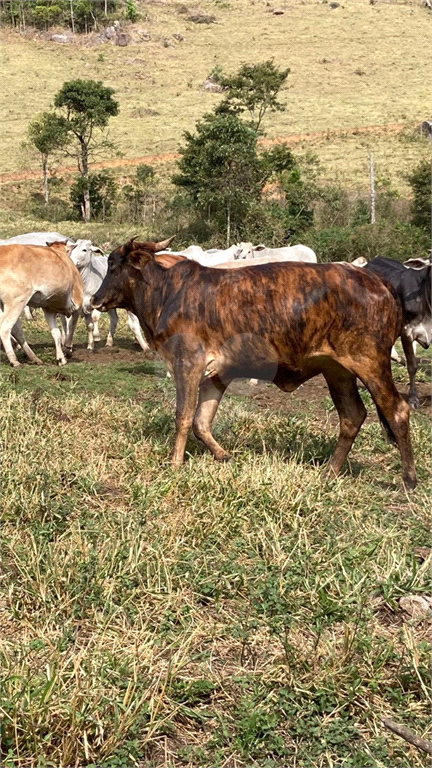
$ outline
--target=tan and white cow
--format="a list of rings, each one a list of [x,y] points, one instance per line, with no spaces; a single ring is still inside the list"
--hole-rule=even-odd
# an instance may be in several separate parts
[[[19,318],[25,306],[42,308],[54,340],[56,351],[56,358],[59,365],[67,364],[61,343],[61,334],[56,322],[56,314],[68,316],[80,309],[83,299],[83,288],[80,274],[68,255],[66,245],[62,243],[52,243],[48,246],[38,246],[15,244],[0,247],[0,299],[3,311],[0,320],[0,339],[10,363],[16,368],[20,365],[12,346],[11,335],[15,338],[21,345],[31,362],[38,364],[43,363],[26,342]]]

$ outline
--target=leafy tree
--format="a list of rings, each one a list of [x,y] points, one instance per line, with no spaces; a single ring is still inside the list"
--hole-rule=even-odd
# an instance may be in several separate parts
[[[226,92],[225,98],[215,110],[219,115],[234,114],[241,114],[246,111],[249,113],[251,125],[257,132],[260,128],[261,123],[267,111],[284,111],[286,106],[277,100],[277,96],[291,69],[278,70],[271,59],[262,63],[254,65],[244,64],[235,75],[224,75],[220,69],[216,67],[211,76]]]
[[[178,164],[180,173],[173,177],[173,183],[183,190],[192,207],[209,221],[213,219],[218,226],[226,231],[226,239],[228,246],[232,234],[241,234],[242,223],[253,200],[259,199],[262,187],[262,171],[257,154],[257,133],[233,114],[224,116],[215,114],[205,115],[203,121],[196,124],[196,134],[185,133],[186,146],[180,149],[182,157]]]
[[[409,183],[413,192],[412,213],[412,223],[429,233],[431,232],[431,167],[429,161],[424,161],[418,165],[408,178]]]
[[[48,204],[49,200],[48,167],[48,161],[50,156],[65,145],[67,141],[67,128],[64,119],[58,116],[55,113],[45,112],[29,124],[28,133],[30,141],[40,153],[43,173],[44,195],[45,203]]]
[[[65,82],[55,97],[54,103],[56,107],[63,110],[62,116],[69,135],[74,139],[76,146],[76,155],[78,162],[78,170],[84,179],[88,179],[90,158],[94,153],[96,149],[112,147],[105,138],[101,138],[110,118],[118,114],[119,107],[118,102],[113,99],[114,89],[105,86],[100,82],[79,79],[72,81]],[[83,217],[85,221],[89,221],[91,214],[91,203],[90,186],[87,182],[83,187],[84,200]]]
[[[116,197],[117,190],[117,186],[111,174],[107,172],[103,172],[96,174],[89,174],[87,177],[79,176],[71,188],[70,197],[77,218],[84,217],[84,213],[86,194],[88,192],[92,202],[92,213],[95,218],[100,218],[103,220],[109,215]]]

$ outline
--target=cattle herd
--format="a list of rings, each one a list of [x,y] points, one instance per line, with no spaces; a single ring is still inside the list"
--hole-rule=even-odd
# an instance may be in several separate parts
[[[142,349],[158,351],[176,382],[176,438],[172,461],[178,467],[183,461],[189,427],[219,462],[231,458],[210,431],[222,396],[233,378],[248,377],[270,381],[287,393],[318,374],[323,374],[340,420],[339,438],[328,469],[336,475],[340,470],[367,414],[356,385],[359,379],[370,392],[383,427],[400,452],[405,486],[415,488],[416,478],[409,431],[409,407],[394,385],[391,369],[391,355],[396,339],[400,336],[410,376],[409,404],[417,408],[415,342],[427,348],[431,340],[431,262],[425,259],[411,259],[403,263],[379,257],[368,263],[362,257],[352,263],[318,263],[314,251],[303,245],[275,249],[244,242],[224,250],[212,249],[205,251],[195,245],[178,252],[168,249],[173,238],[157,243],[132,240],[115,249],[108,258],[88,240],[74,241],[58,233],[32,233],[1,241],[0,280],[0,339],[10,364],[19,366],[14,346],[20,345],[31,362],[42,364],[25,339],[19,316],[30,308],[42,307],[55,343],[57,363],[64,365],[72,352],[74,330],[81,314],[87,325],[89,350],[99,338],[98,321],[101,311],[110,313],[110,330],[106,343],[112,346],[120,307],[128,311],[128,323]],[[60,314],[62,327],[56,324]]]

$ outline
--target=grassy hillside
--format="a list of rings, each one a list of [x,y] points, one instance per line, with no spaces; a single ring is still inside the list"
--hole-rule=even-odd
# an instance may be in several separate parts
[[[28,33],[25,38],[3,29],[2,70],[2,173],[38,168],[38,157],[19,150],[29,122],[37,113],[50,107],[54,96],[65,80],[79,77],[99,79],[115,89],[121,114],[110,122],[110,135],[126,159],[175,153],[184,130],[193,130],[197,119],[216,104],[220,97],[199,88],[215,65],[233,73],[243,62],[257,62],[273,57],[277,66],[292,68],[281,98],[287,103],[286,111],[268,116],[265,127],[269,139],[319,133],[312,141],[296,143],[299,152],[310,147],[323,162],[323,176],[354,185],[368,185],[368,151],[374,150],[378,178],[390,178],[395,187],[405,189],[404,175],[429,149],[427,140],[413,139],[413,128],[430,114],[429,94],[425,84],[429,68],[428,13],[419,3],[376,3],[348,0],[335,9],[322,2],[259,2],[255,0],[180,2],[139,2],[141,20],[128,28],[133,42],[124,49],[110,43],[94,45],[94,35],[66,44],[50,42],[47,35]],[[364,126],[388,126],[402,126],[402,133],[397,129],[343,136],[332,133]],[[197,24],[187,20],[196,11],[215,15],[216,24]],[[150,35],[149,42],[138,42],[144,31]],[[276,16],[271,11],[278,6],[285,14]],[[185,39],[179,42],[172,35],[181,34]],[[159,114],[145,114],[150,108]]]

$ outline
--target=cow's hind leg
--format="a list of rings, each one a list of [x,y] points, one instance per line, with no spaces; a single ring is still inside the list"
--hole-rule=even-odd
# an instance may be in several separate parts
[[[401,338],[406,359],[410,385],[408,399],[409,405],[414,409],[420,408],[420,402],[418,396],[415,379],[418,366],[418,361],[415,354],[414,343],[403,334]]]
[[[43,365],[43,361],[36,355],[27,342],[24,335],[21,324],[19,318],[12,329],[12,335],[20,345],[23,350],[32,364]]]
[[[341,367],[324,373],[332,399],[339,416],[340,430],[337,444],[328,466],[329,472],[338,475],[367,414],[357,388],[356,376]]]
[[[65,356],[63,352],[61,341],[61,332],[57,325],[56,313],[44,309],[44,314],[54,340],[56,352],[56,358],[58,365],[66,365],[67,361]]]
[[[217,411],[220,402],[229,383],[224,383],[219,377],[215,376],[207,380],[200,386],[198,404],[193,423],[193,429],[195,436],[203,442],[209,449],[217,461],[228,461],[232,458],[216,441],[211,432],[211,426]]]
[[[31,297],[31,295],[26,294],[18,297],[9,305],[4,306],[3,311],[0,317],[0,339],[9,361],[13,367],[19,367],[20,365],[13,348],[11,334],[14,327],[17,322],[22,311]]]
[[[372,375],[359,370],[359,376],[371,394],[376,406],[380,420],[391,440],[397,444],[401,455],[403,480],[408,489],[415,488],[417,481],[411,443],[410,436],[409,421],[410,407],[398,392],[394,384],[391,373],[390,359],[388,358],[377,370],[375,366]]]
[[[172,460],[173,467],[178,467],[183,463],[185,449],[188,433],[192,424],[197,405],[198,387],[205,368],[205,358],[201,351],[186,348],[174,337],[171,342],[175,352],[171,358],[176,387],[176,437]]]

